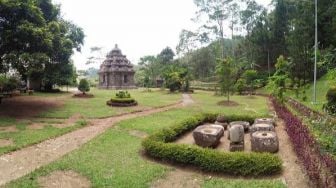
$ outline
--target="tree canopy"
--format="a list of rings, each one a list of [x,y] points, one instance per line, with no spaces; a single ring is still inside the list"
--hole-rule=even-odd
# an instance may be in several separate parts
[[[73,69],[70,58],[75,50],[80,51],[84,41],[84,33],[82,29],[74,24],[63,19],[60,12],[60,6],[53,4],[51,0],[0,0],[0,7],[0,73],[5,73],[10,69],[17,71],[24,80],[31,79],[40,80],[45,82],[45,87],[50,89],[55,84],[65,84],[64,77],[72,77]]]

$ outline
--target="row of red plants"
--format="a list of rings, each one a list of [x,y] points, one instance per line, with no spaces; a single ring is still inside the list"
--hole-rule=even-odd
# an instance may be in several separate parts
[[[283,105],[279,103],[273,98],[271,98],[274,108],[279,118],[283,119],[285,123],[287,132],[294,146],[295,151],[298,157],[303,164],[311,180],[316,186],[321,187],[336,187],[336,160],[330,154],[321,152],[321,151],[314,137],[310,132],[307,126],[305,126],[299,118],[294,115]]]
[[[290,105],[300,111],[300,113],[308,117],[312,117],[312,116],[316,118],[320,118],[324,115],[314,110],[312,110],[312,109],[297,101],[291,98],[290,97],[287,101]]]

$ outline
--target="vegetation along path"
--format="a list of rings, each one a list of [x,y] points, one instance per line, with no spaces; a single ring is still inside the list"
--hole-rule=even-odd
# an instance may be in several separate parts
[[[108,128],[112,126],[116,123],[120,121],[137,117],[144,116],[159,112],[165,111],[170,109],[175,108],[181,107],[191,103],[192,100],[190,96],[184,94],[182,103],[179,103],[159,108],[147,110],[140,112],[133,113],[112,117],[101,119],[96,119],[91,121],[91,126],[86,127],[72,132],[64,135],[57,138],[45,141],[39,144],[28,147],[5,155],[0,156],[0,185],[3,185],[11,181],[23,176],[36,169],[40,167],[58,159],[68,153],[78,148],[98,135],[102,133]]]

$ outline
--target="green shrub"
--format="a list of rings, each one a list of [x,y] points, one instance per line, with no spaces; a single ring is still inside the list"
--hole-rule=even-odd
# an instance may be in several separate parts
[[[244,90],[245,90],[246,86],[245,83],[246,81],[245,80],[240,78],[241,79],[238,79],[235,85],[235,88],[239,95],[242,95]]]
[[[82,92],[84,95],[85,93],[86,92],[90,91],[90,87],[89,82],[85,79],[81,79],[78,86],[78,90]]]
[[[127,98],[131,98],[130,92],[129,94],[128,91],[118,91],[118,94],[117,92],[115,97],[121,99]]]
[[[111,102],[124,103],[133,103],[136,101],[132,98],[111,98]]]
[[[107,105],[112,106],[126,107],[130,106],[134,106],[138,104],[136,100],[131,97],[130,93],[127,92],[129,91],[118,91],[115,96],[116,97],[112,97],[108,102],[107,100]]]
[[[323,104],[323,109],[327,111],[330,114],[336,114],[336,87],[333,87],[329,89],[326,96],[327,100],[327,102],[324,106]]]
[[[0,92],[11,92],[16,89],[18,88],[19,84],[19,80],[15,77],[6,77],[2,75],[0,75]]]
[[[282,162],[277,155],[266,153],[258,153],[228,152],[222,152],[211,149],[206,149],[191,145],[168,143],[175,140],[179,136],[195,128],[199,125],[205,122],[213,122],[219,114],[201,114],[190,118],[189,118],[169,128],[164,129],[146,138],[142,144],[145,149],[146,153],[153,157],[174,162],[191,165],[194,165],[206,171],[224,173],[232,175],[254,176],[261,175],[269,175],[281,172]],[[230,122],[231,121],[242,120],[252,122],[254,121],[255,117],[245,116],[226,116]]]

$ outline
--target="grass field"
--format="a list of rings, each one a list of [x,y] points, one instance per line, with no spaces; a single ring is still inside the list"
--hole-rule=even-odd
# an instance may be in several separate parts
[[[0,155],[12,151],[35,144],[50,138],[59,136],[72,131],[78,129],[87,125],[87,122],[83,120],[78,121],[72,126],[64,128],[56,128],[47,123],[45,127],[41,129],[29,129],[28,126],[32,122],[18,122],[12,119],[0,118],[0,127],[6,127],[15,125],[16,131],[10,132],[0,131],[0,139],[6,139],[4,140],[10,139],[13,143],[12,145],[4,147],[0,147]],[[49,123],[54,123],[53,121]]]
[[[285,95],[293,98],[313,109],[320,112],[323,112],[322,108],[324,103],[328,102],[326,100],[326,95],[328,90],[331,86],[329,81],[327,75],[326,75],[317,80],[316,87],[316,99],[317,103],[313,104],[313,83],[311,83],[307,84],[304,88],[299,91],[299,96],[296,96],[295,92],[293,91],[286,91]],[[267,94],[271,92],[266,88],[262,88],[257,90],[257,92]],[[306,100],[303,100],[303,91],[305,92]]]
[[[141,90],[132,90],[131,93],[139,102],[140,107],[132,108],[113,108],[109,107],[105,104],[109,97],[113,96],[115,91],[107,90],[101,90],[93,89],[91,92],[95,94],[95,98],[89,99],[81,99],[73,98],[71,93],[64,92],[58,93],[45,93],[35,92],[34,97],[44,98],[61,97],[65,104],[63,107],[54,109],[41,115],[42,117],[57,118],[67,118],[75,114],[79,113],[83,116],[92,118],[110,116],[122,113],[125,113],[151,107],[157,107],[172,104],[177,102],[182,99],[180,94],[170,94],[164,91],[156,90],[152,92],[144,92]],[[88,123],[84,120],[79,120],[76,125],[65,128],[56,128],[51,125],[53,123],[64,123],[64,120],[60,119],[50,119],[43,123],[45,126],[41,129],[32,129],[28,128],[30,124],[39,123],[41,122],[35,122],[34,118],[30,120],[19,120],[13,117],[0,117],[0,134],[0,139],[9,140],[14,144],[8,146],[0,147],[0,155],[12,151],[34,144],[35,144],[50,138],[59,136],[85,126]],[[7,129],[9,128],[14,129],[14,131],[1,130],[2,129]]]
[[[214,96],[213,92],[201,91],[197,91],[196,93],[192,95],[192,97],[197,103],[196,108],[205,112],[219,112],[225,114],[238,114],[236,115],[244,114],[249,113],[247,114],[253,113],[251,114],[263,116],[268,114],[267,98],[260,96],[241,96],[235,95],[230,97],[230,100],[239,104],[240,105],[231,107],[223,106],[219,105],[216,103],[227,100],[225,96]]]
[[[182,99],[180,94],[171,94],[166,91],[156,90],[151,91],[153,92],[147,92],[141,89],[133,90],[129,91],[134,99],[137,100],[139,105],[136,107],[129,107],[119,108],[111,107],[106,105],[106,101],[110,99],[116,92],[112,90],[101,90],[92,88],[90,93],[94,95],[94,98],[88,98],[84,99],[80,98],[73,98],[72,95],[66,94],[37,94],[46,97],[55,96],[59,96],[61,95],[66,96],[64,100],[64,105],[59,108],[50,110],[41,114],[41,117],[62,118],[68,118],[74,114],[79,113],[83,116],[89,118],[97,118],[106,117],[129,112],[135,111],[146,108],[163,106],[175,103]]]
[[[7,185],[7,187],[38,187],[38,177],[45,176],[56,170],[71,170],[79,173],[89,179],[93,187],[150,187],[154,181],[167,175],[174,167],[171,167],[149,161],[143,158],[139,153],[142,149],[141,144],[142,139],[128,134],[132,130],[137,130],[150,134],[165,127],[171,126],[176,123],[201,111],[219,111],[228,114],[235,114],[252,113],[249,111],[244,110],[246,104],[251,105],[251,108],[258,113],[267,113],[267,107],[265,98],[246,99],[243,97],[234,97],[233,99],[242,104],[237,107],[217,107],[216,102],[226,99],[223,97],[215,97],[209,92],[198,92],[192,96],[196,102],[196,105],[186,108],[172,110],[134,119],[123,121],[108,130],[79,149],[54,162],[31,173]],[[256,187],[285,187],[280,181],[266,180],[261,181],[241,180],[241,179],[232,181],[232,179],[225,180],[218,178],[208,180],[208,176],[203,175],[201,181],[201,186],[206,188],[213,187],[239,187],[243,186]]]
[[[313,99],[313,84],[310,84],[306,86],[305,91],[307,98],[306,102],[302,100],[302,96],[296,97],[294,93],[293,92],[289,92],[288,95],[289,95],[295,99],[298,100],[307,106],[317,111],[323,112],[322,111],[323,103],[324,105],[327,101],[326,100],[326,95],[328,90],[331,86],[327,76],[325,76],[323,77],[317,81],[316,88],[316,99],[317,103],[316,104],[312,103]]]

